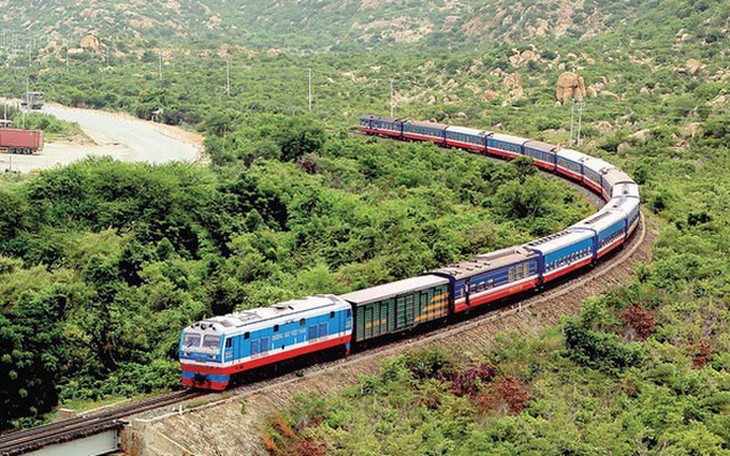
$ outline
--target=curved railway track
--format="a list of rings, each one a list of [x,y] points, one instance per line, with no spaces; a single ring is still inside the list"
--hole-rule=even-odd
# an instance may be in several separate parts
[[[539,293],[528,294],[506,301],[505,305],[493,310],[479,313],[469,318],[464,318],[445,326],[439,326],[431,330],[413,334],[409,337],[396,338],[386,343],[330,361],[315,364],[285,375],[233,388],[228,391],[238,395],[257,391],[321,371],[349,364],[364,359],[378,356],[396,349],[400,351],[426,343],[442,340],[516,313],[526,310],[543,303],[554,300],[570,293],[578,293],[580,300],[594,295],[595,288],[587,287],[590,282],[599,281],[601,285],[618,286],[623,284],[622,279],[611,274],[618,269],[633,268],[625,265],[625,260],[633,256],[645,243],[647,236],[646,222],[642,212],[640,225],[626,246],[608,259],[588,271],[554,284]]]
[[[207,393],[197,391],[185,390],[156,397],[100,412],[51,423],[33,428],[0,435],[0,455],[7,456],[20,454],[37,449],[50,444],[67,441],[81,436],[85,436],[123,425],[119,420],[132,415],[167,406],[198,397]]]
[[[48,424],[26,430],[0,435],[0,455],[6,456],[18,455],[52,444],[90,435],[123,425],[122,419],[128,417],[155,410],[203,396],[210,396],[212,400],[232,394],[238,396],[259,392],[296,381],[302,376],[311,377],[319,372],[340,368],[353,363],[384,356],[395,350],[400,351],[417,346],[450,338],[456,335],[571,293],[579,293],[581,299],[594,294],[586,284],[598,280],[610,285],[619,285],[623,282],[612,273],[625,266],[625,260],[633,256],[645,242],[647,235],[646,221],[642,212],[640,226],[628,244],[606,261],[586,272],[559,283],[540,293],[512,300],[503,307],[426,332],[414,334],[406,339],[396,339],[364,351],[358,352],[346,357],[319,363],[278,376],[268,378],[234,388],[225,393],[213,393],[189,390],[175,392],[111,409]]]
[[[443,340],[513,314],[571,293],[582,299],[596,293],[587,284],[594,281],[604,282],[606,286],[622,284],[624,280],[611,272],[627,267],[625,260],[633,255],[645,243],[647,235],[646,221],[642,212],[640,226],[626,245],[607,259],[589,270],[556,283],[539,293],[525,294],[507,300],[502,307],[455,320],[451,324],[413,333],[408,337],[395,338],[363,351],[344,357],[290,370],[281,375],[276,373],[257,381],[233,388],[223,393],[214,393],[186,390],[168,394],[110,409],[44,425],[34,428],[0,435],[0,455],[16,455],[35,450],[44,446],[90,435],[123,425],[123,418],[159,409],[205,395],[214,400],[231,395],[240,396],[262,391],[295,381],[304,376],[309,377],[318,373],[369,359],[374,359],[423,344]]]
[[[133,425],[129,428],[129,444],[136,446],[130,450],[144,453],[149,438],[156,442],[161,438],[174,442],[175,454],[227,454],[232,447],[242,454],[266,454],[257,432],[267,417],[279,410],[297,394],[315,393],[322,395],[338,393],[344,385],[353,385],[361,375],[375,375],[383,359],[403,353],[409,350],[435,347],[457,353],[475,353],[489,345],[496,333],[514,330],[521,334],[534,333],[556,324],[560,316],[576,313],[582,300],[627,283],[632,278],[635,263],[650,261],[652,242],[657,233],[652,223],[648,225],[642,213],[640,225],[625,246],[594,268],[555,285],[538,294],[523,296],[508,303],[504,307],[422,333],[416,333],[349,356],[315,364],[231,389],[224,393],[212,393],[206,406],[188,409],[183,413],[164,413],[144,416],[144,425],[138,428]],[[221,442],[211,440],[204,435],[215,435]],[[214,412],[205,411],[208,407],[220,407]],[[223,419],[211,420],[211,413]],[[232,416],[236,418],[236,422],[225,421]]]

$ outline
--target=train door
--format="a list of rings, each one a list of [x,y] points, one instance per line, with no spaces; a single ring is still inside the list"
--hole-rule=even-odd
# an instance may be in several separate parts
[[[374,311],[373,306],[369,304],[365,307],[364,324],[364,338],[367,339],[373,337],[374,315]]]
[[[429,309],[431,297],[432,290],[426,289],[428,290],[423,290],[419,293],[419,297],[418,310],[417,315],[422,321],[431,319],[431,314],[433,313],[433,309]]]
[[[396,299],[396,328],[401,329],[408,326],[407,313],[406,309],[407,307],[406,300],[406,296],[398,296]]]
[[[406,296],[406,324],[411,327],[414,323],[415,315],[415,308],[417,304],[414,294],[410,294]]]

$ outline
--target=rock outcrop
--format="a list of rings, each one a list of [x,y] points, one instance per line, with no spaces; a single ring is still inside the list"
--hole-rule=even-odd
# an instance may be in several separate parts
[[[101,44],[99,40],[96,36],[92,35],[88,35],[80,40],[80,47],[85,50],[96,52],[99,52],[101,48]]]
[[[512,65],[517,66],[521,66],[529,61],[538,60],[537,54],[532,50],[528,49],[521,52],[516,49],[512,49],[513,55],[509,56],[509,60]]]
[[[565,103],[571,100],[579,101],[586,96],[586,88],[584,78],[576,73],[568,71],[569,72],[564,72],[558,77],[557,84],[556,97],[560,102]]]

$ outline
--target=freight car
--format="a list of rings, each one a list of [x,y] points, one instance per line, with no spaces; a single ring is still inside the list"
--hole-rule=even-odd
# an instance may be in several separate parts
[[[504,158],[528,155],[539,167],[579,182],[609,202],[599,212],[558,233],[517,246],[481,255],[460,263],[429,271],[420,276],[349,293],[341,296],[321,295],[212,318],[188,326],[181,334],[179,352],[184,386],[218,390],[226,388],[233,377],[241,372],[304,355],[337,348],[345,354],[353,347],[366,347],[369,342],[404,333],[426,324],[448,324],[451,317],[466,314],[473,309],[497,306],[501,300],[531,290],[539,291],[544,285],[595,263],[625,243],[638,226],[640,203],[639,187],[629,176],[608,163],[576,151],[524,138],[457,126],[370,115],[360,118],[360,128],[364,133],[404,140],[428,141],[436,144]]]
[[[44,146],[44,134],[42,131],[17,129],[11,128],[0,128],[0,151],[17,154],[32,154],[42,150]]]

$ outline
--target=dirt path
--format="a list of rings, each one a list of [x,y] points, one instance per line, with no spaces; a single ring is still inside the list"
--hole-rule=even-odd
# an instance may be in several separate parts
[[[22,155],[0,154],[0,169],[4,170],[8,168],[21,172],[30,172],[69,164],[89,156],[109,156],[121,161],[133,162],[164,163],[174,161],[195,162],[201,159],[203,147],[203,137],[198,134],[186,131],[180,128],[163,125],[139,119],[126,114],[86,109],[72,108],[54,104],[45,106],[43,112],[54,115],[60,119],[78,123],[82,129],[96,144],[87,144],[47,143],[44,150],[34,155]]]
[[[313,392],[323,395],[337,394],[345,387],[356,383],[359,376],[376,374],[383,359],[400,354],[412,349],[437,348],[453,353],[478,353],[493,346],[496,334],[513,331],[523,337],[534,335],[557,324],[562,316],[578,314],[582,299],[603,293],[632,280],[636,264],[651,262],[652,244],[658,233],[658,229],[651,217],[635,235],[630,245],[606,262],[580,277],[517,303],[501,312],[483,315],[453,327],[409,339],[346,359],[311,367],[299,372],[303,377],[291,374],[269,382],[262,386],[245,387],[232,391],[232,397],[177,413],[135,420],[124,432],[123,444],[127,454],[144,455],[214,455],[267,454],[262,445],[260,428],[266,417],[288,406],[295,394]]]

